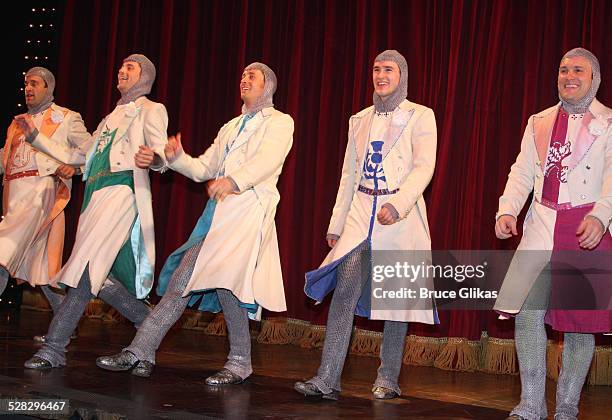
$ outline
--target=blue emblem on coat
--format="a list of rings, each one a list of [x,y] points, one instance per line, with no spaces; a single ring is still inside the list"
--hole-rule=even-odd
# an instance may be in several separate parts
[[[386,182],[383,169],[381,165],[383,159],[382,152],[382,148],[384,144],[384,141],[377,140],[370,142],[366,156],[364,160],[363,171],[363,177],[366,179],[371,179],[375,181],[380,180]]]

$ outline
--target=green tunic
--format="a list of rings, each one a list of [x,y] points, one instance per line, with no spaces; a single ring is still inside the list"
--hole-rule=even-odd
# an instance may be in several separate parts
[[[107,129],[101,135],[102,150],[97,150],[92,158],[89,175],[86,183],[81,213],[85,211],[90,202],[94,192],[110,186],[119,185],[123,185],[128,186],[134,193],[134,186],[133,171],[130,170],[117,172],[111,172],[110,167],[110,152],[115,135],[117,130],[110,131]],[[136,275],[136,270],[135,259],[129,237],[120,250],[109,273],[112,278],[121,282],[131,294],[136,295],[135,281]]]

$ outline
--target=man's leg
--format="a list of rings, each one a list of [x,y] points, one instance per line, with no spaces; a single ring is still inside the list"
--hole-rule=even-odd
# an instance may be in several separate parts
[[[49,303],[53,312],[56,313],[64,299],[64,295],[55,291],[47,285],[41,286],[41,290],[45,296]]]
[[[557,386],[555,420],[565,420],[576,419],[578,414],[578,407],[581,391],[583,386],[593,357],[595,346],[594,334],[569,333],[565,333],[562,360],[562,367]]]
[[[161,300],[153,309],[143,322],[131,344],[124,349],[134,354],[140,360],[144,360],[154,364],[155,362],[155,353],[168,331],[179,319],[187,307],[190,297],[181,297],[191,277],[202,243],[200,243],[186,251],[178,268],[173,274],[165,294]]]
[[[406,336],[408,324],[407,322],[389,321],[385,321],[384,327],[383,340],[380,353],[381,363],[378,370],[377,378],[374,384],[374,389],[381,387],[392,391],[398,395],[382,391],[380,392],[375,392],[375,397],[384,399],[396,397],[400,395],[401,391],[398,384],[398,379],[401,369]]]
[[[217,289],[217,294],[222,307],[228,331],[228,335],[230,346],[230,351],[224,369],[206,380],[207,384],[212,385],[219,385],[243,382],[252,372],[251,357],[251,339],[249,329],[248,310],[239,306],[239,300],[235,297],[231,291],[224,289]],[[230,371],[232,375],[224,370]]]
[[[515,318],[515,345],[517,353],[521,383],[521,402],[512,410],[511,415],[519,416],[529,420],[537,420],[547,417],[547,409],[545,395],[546,373],[546,356],[547,338],[544,321],[548,305],[550,293],[550,274],[545,270],[540,275],[530,291],[521,310]]]
[[[118,311],[120,314],[133,323],[136,328],[139,328],[151,311],[147,305],[143,301],[138,299],[130,293],[128,291],[119,281],[108,278],[103,285],[99,293],[99,297]]]
[[[137,299],[126,290],[120,283],[109,278],[106,280],[99,293],[99,297],[114,308],[138,328],[150,311],[145,303]],[[65,296],[56,292],[50,287],[46,285],[41,287],[42,292],[46,297],[50,304],[54,313],[57,312]],[[33,340],[41,343],[45,342],[47,338],[43,335],[36,335]],[[71,339],[76,338],[76,327],[75,333],[71,335]]]
[[[188,305],[190,297],[181,297],[191,277],[202,243],[199,243],[186,251],[179,266],[172,276],[165,294],[161,300],[150,312],[138,329],[136,335],[130,345],[117,354],[109,356],[102,356],[97,359],[96,364],[101,368],[113,371],[123,371],[133,369],[132,374],[139,376],[148,377],[152,372],[155,361],[155,353],[168,331],[180,317]]]
[[[521,383],[521,402],[512,410],[511,415],[518,415],[529,420],[537,420],[547,417],[545,395],[546,371],[546,353],[547,337],[544,324],[545,311],[529,310],[522,310],[515,318],[515,344],[518,358]]]
[[[53,367],[59,367],[65,365],[66,360],[65,355],[67,346],[70,340],[70,336],[75,329],[89,302],[92,297],[88,271],[87,266],[78,285],[76,288],[70,288],[58,310],[54,315],[47,334],[45,342],[40,350],[32,358],[25,362],[25,367],[30,368],[37,369]]]
[[[305,385],[311,384],[324,394],[330,394],[341,390],[340,380],[351,336],[355,309],[363,288],[367,281],[371,259],[369,245],[365,242],[362,248],[356,250],[343,261],[338,268],[336,288],[333,295],[327,321],[325,340],[321,363],[316,376],[307,381]],[[304,389],[304,383],[298,382],[295,386],[296,390],[305,393],[309,390]]]
[[[62,294],[55,291],[48,285],[41,286],[41,290],[49,303],[54,314],[58,311],[64,299],[65,295]],[[45,335],[35,335],[33,338],[35,342],[43,343],[47,340]],[[77,330],[76,327],[74,332],[70,338],[72,339],[76,338],[77,334]]]

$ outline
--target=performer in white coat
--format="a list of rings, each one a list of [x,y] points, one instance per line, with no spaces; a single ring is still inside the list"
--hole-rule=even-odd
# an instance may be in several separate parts
[[[292,145],[293,121],[290,116],[273,108],[273,97],[277,83],[275,73],[263,63],[253,63],[245,68],[240,84],[241,97],[244,103],[241,115],[231,120],[222,127],[212,145],[196,159],[183,152],[179,135],[169,139],[166,154],[170,168],[198,182],[214,179],[208,186],[209,199],[204,211],[188,241],[168,258],[160,275],[158,294],[163,294],[163,298],[143,324],[131,344],[119,354],[97,358],[97,365],[104,369],[118,371],[132,370],[133,375],[147,376],[151,374],[155,361],[155,352],[169,329],[179,318],[189,303],[199,303],[198,309],[216,312],[223,310],[228,329],[230,351],[227,362],[222,370],[205,380],[208,385],[239,384],[252,373],[248,318],[260,319],[262,308],[273,311],[285,311],[286,307],[274,217],[280,196],[276,186],[285,159]],[[137,368],[148,365],[147,375]]]
[[[86,130],[80,115],[73,111],[60,107],[53,102],[55,79],[50,71],[42,67],[34,67],[27,72],[25,78],[25,93],[28,113],[17,116],[9,128],[6,145],[0,152],[4,177],[4,218],[0,226],[0,262],[19,280],[24,280],[33,285],[42,285],[41,289],[49,301],[54,313],[59,309],[63,296],[50,288],[48,284],[56,285],[52,280],[61,267],[64,239],[64,209],[70,198],[71,178],[75,173],[77,167],[83,164],[92,139]],[[99,296],[109,303],[126,301],[128,291],[108,279]],[[50,152],[43,153],[29,145],[35,141],[47,143],[52,148],[64,151],[60,157]],[[122,311],[130,320],[135,314],[128,305]],[[43,343],[47,337],[37,334],[34,339]],[[6,276],[4,268],[0,268],[0,284]]]
[[[500,198],[495,229],[498,238],[505,239],[517,234],[517,218],[529,195],[534,194],[525,220],[522,239],[500,291],[495,309],[505,315],[515,314],[515,341],[519,363],[522,388],[520,403],[512,410],[509,419],[541,419],[547,417],[545,393],[547,336],[545,322],[555,330],[564,332],[562,368],[557,385],[555,420],[577,419],[580,395],[594,352],[594,333],[612,330],[612,318],[607,310],[566,310],[556,304],[557,296],[571,294],[573,301],[588,285],[588,274],[574,278],[569,288],[542,269],[561,252],[566,258],[571,250],[578,259],[588,258],[591,250],[612,251],[612,238],[608,232],[612,215],[612,109],[606,107],[595,99],[601,79],[599,62],[592,53],[582,48],[575,48],[564,55],[560,64],[557,83],[560,103],[529,118],[518,157],[511,169],[504,192]]]
[[[46,342],[36,355],[25,363],[26,368],[41,369],[65,365],[65,350],[70,335],[84,311],[90,299],[104,289],[109,280],[117,286],[127,288],[132,294],[125,293],[126,299],[109,303],[137,325],[148,315],[148,307],[140,300],[146,297],[152,287],[155,252],[151,198],[148,169],[161,170],[165,168],[164,148],[167,142],[167,115],[164,105],[146,99],[155,79],[155,67],[149,59],[139,54],[133,54],[125,59],[118,73],[118,88],[122,95],[114,111],[101,122],[93,136],[94,143],[87,155],[84,174],[86,188],[73,251],[68,261],[56,277],[57,281],[70,287],[65,300],[51,323]],[[68,161],[73,157],[70,150],[60,148],[37,136],[33,142],[33,146],[60,159]]]
[[[412,250],[430,252],[431,244],[423,193],[433,175],[437,142],[435,118],[432,110],[407,100],[408,67],[405,58],[396,50],[386,50],[376,57],[373,68],[374,104],[349,119],[348,141],[339,188],[328,231],[327,240],[331,250],[319,269],[306,274],[305,294],[320,302],[331,290],[335,289],[329,312],[322,361],[316,376],[306,382],[297,382],[294,389],[306,395],[316,395],[335,400],[340,390],[340,379],[350,339],[354,315],[386,320],[381,355],[381,363],[373,391],[375,398],[386,399],[397,397],[401,393],[397,381],[401,367],[408,322],[436,323],[437,317],[432,305],[427,309],[383,310],[371,311],[370,288],[372,250]],[[432,279],[420,278],[417,283],[432,290]]]
[[[65,225],[64,209],[70,198],[72,178],[75,172],[73,167],[33,148],[26,140],[26,135],[16,120],[29,116],[35,128],[34,136],[44,136],[52,143],[61,145],[84,157],[91,143],[91,137],[78,113],[53,103],[54,97],[55,77],[47,68],[33,67],[25,74],[25,102],[28,109],[27,114],[17,116],[8,129],[5,145],[0,151],[0,174],[3,174],[3,218],[0,224],[0,296],[5,289],[9,275],[21,281],[25,281],[34,286],[40,285],[54,312],[59,308],[63,295],[49,287],[50,281],[61,268]]]

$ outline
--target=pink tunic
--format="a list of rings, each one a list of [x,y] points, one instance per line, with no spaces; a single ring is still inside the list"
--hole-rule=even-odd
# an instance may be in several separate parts
[[[581,123],[582,115],[578,114],[570,115],[560,108],[554,127],[548,151],[543,189],[540,206],[547,207],[546,216],[539,219],[547,225],[542,227],[548,232],[553,232],[551,265],[553,274],[549,309],[546,316],[546,322],[556,331],[592,333],[612,331],[611,311],[601,310],[569,309],[572,303],[583,309],[586,302],[596,303],[598,296],[605,295],[606,291],[602,289],[603,284],[591,272],[593,257],[602,253],[586,254],[594,252],[580,248],[576,232],[581,222],[593,207],[594,203],[573,207],[569,201],[569,193],[567,183],[568,167],[563,163],[570,160],[572,152],[580,148],[579,144],[582,139],[575,136]],[[595,251],[612,251],[612,236],[605,234]],[[577,273],[573,275],[562,274],[569,266]],[[595,307],[600,308],[605,307],[599,302]],[[602,258],[601,263],[607,262]]]

